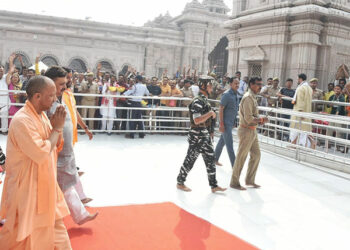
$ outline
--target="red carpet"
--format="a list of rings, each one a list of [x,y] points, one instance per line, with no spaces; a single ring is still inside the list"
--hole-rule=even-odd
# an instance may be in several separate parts
[[[202,250],[206,249],[211,250],[234,250],[257,249],[242,240],[191,214],[171,203],[162,203],[160,204],[137,205],[129,206],[113,207],[89,208],[89,212],[100,211],[97,219],[80,227],[74,224],[70,216],[65,219],[65,223],[67,227],[71,240],[72,246],[74,250],[131,250],[135,249],[146,250],[171,250],[175,249],[190,250]]]

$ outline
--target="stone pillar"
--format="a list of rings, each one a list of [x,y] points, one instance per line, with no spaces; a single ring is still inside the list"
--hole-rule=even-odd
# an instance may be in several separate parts
[[[321,21],[315,20],[298,20],[291,22],[290,31],[291,40],[289,44],[292,46],[291,61],[289,72],[289,76],[296,76],[300,73],[305,73],[308,77],[308,79],[315,77],[316,75],[317,56],[318,48],[321,45],[320,40],[320,35],[323,25]]]
[[[207,57],[205,59],[205,51],[204,53],[205,47],[206,33],[207,25],[203,23],[185,23],[181,26],[184,31],[184,38],[185,36],[184,42],[185,46],[183,52],[183,62],[184,66],[192,65],[192,59],[196,59],[199,67],[198,69],[200,72],[204,65],[203,60],[208,60]]]
[[[229,41],[228,48],[229,51],[228,56],[228,64],[227,71],[230,76],[233,76],[236,71],[238,70],[239,52],[239,40],[237,36],[237,30],[232,33],[228,34],[227,37]]]
[[[209,62],[208,58],[210,51],[209,52],[210,40],[210,36],[209,29],[205,31],[204,40],[204,45],[205,47],[202,60],[201,61],[201,65],[199,65],[198,71],[201,72],[207,72],[209,68]],[[210,28],[210,27],[211,26],[207,27]]]
[[[145,72],[147,75],[147,77],[151,77],[156,75],[156,71],[154,59],[154,46],[151,44],[150,44],[146,47],[145,58]]]

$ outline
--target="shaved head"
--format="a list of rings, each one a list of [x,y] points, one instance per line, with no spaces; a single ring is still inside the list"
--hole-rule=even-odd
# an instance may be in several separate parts
[[[26,92],[29,100],[37,93],[43,93],[41,92],[50,86],[54,85],[54,83],[50,78],[43,76],[38,75],[31,78],[30,79],[28,83],[28,85],[26,89]]]

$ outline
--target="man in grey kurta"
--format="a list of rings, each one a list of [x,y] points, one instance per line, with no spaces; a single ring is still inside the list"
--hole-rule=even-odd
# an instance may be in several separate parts
[[[97,213],[91,215],[85,208],[75,188],[75,186],[79,177],[77,171],[73,146],[73,130],[72,115],[67,105],[71,106],[71,103],[64,103],[62,100],[62,95],[67,87],[67,72],[62,68],[57,66],[53,66],[46,71],[45,75],[53,80],[56,86],[56,91],[57,101],[54,102],[48,113],[49,118],[53,115],[58,105],[61,104],[65,107],[67,113],[62,133],[64,144],[62,150],[58,153],[57,168],[57,181],[62,191],[74,222],[81,225],[97,217]]]
[[[68,108],[66,104],[62,103],[65,108],[67,113],[62,136],[63,134],[64,144],[62,150],[58,153],[57,168],[57,180],[60,187],[63,192],[69,188],[76,185],[78,176],[73,145],[73,126],[70,114]],[[58,101],[56,101],[48,112],[48,117],[50,117],[55,111],[57,107],[60,103],[58,99]]]

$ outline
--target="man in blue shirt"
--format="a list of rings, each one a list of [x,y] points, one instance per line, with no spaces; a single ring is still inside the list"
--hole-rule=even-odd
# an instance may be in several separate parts
[[[239,87],[237,91],[238,93],[239,101],[241,100],[247,89],[248,85],[248,77],[244,77],[243,81],[242,79],[241,81],[241,72],[239,71],[238,70],[235,74],[238,79],[239,83]]]
[[[131,98],[131,107],[137,108],[134,110],[132,110],[131,114],[131,118],[134,120],[130,122],[130,129],[135,132],[136,128],[141,131],[143,131],[139,133],[139,138],[144,138],[144,125],[142,120],[141,122],[142,116],[142,111],[140,108],[142,107],[141,103],[142,99],[142,96],[149,96],[149,92],[146,86],[147,85],[142,84],[143,79],[141,75],[137,75],[135,79],[136,79],[136,84],[132,86],[132,88],[125,92],[124,95],[127,96],[135,96],[135,98]],[[130,138],[134,140],[134,132],[130,132]],[[134,121],[136,120],[141,120],[139,121]]]
[[[235,153],[233,148],[233,144],[232,131],[234,124],[235,124],[238,111],[239,104],[238,93],[237,91],[240,83],[238,78],[234,77],[229,79],[230,89],[226,91],[223,95],[221,99],[219,113],[220,123],[220,127],[219,129],[222,134],[216,147],[215,151],[215,155],[216,165],[221,166],[223,165],[218,162],[224,146],[226,145],[227,151],[229,155],[231,166],[233,166],[235,161]]]

